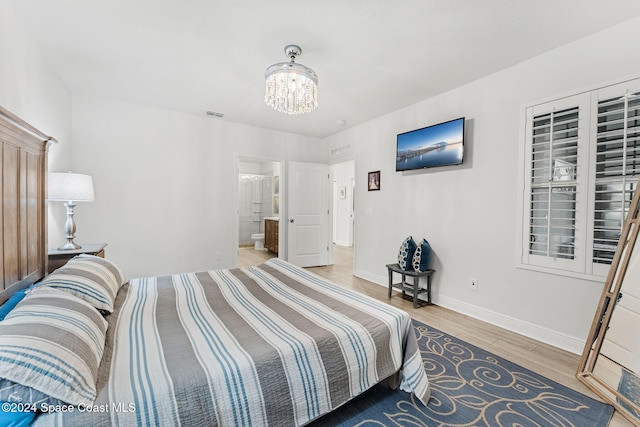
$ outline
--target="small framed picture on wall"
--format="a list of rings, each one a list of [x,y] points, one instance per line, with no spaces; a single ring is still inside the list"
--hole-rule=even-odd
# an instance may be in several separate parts
[[[368,191],[373,191],[380,190],[380,171],[375,171],[373,172],[369,172],[368,175]]]

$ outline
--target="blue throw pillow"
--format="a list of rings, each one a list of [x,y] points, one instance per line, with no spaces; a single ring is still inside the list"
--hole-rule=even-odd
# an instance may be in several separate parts
[[[403,241],[398,254],[398,263],[400,267],[405,270],[410,270],[412,267],[412,260],[417,246],[411,235]]]
[[[429,269],[429,266],[431,258],[431,247],[426,239],[423,239],[416,249],[413,256],[412,261],[412,266],[415,271],[423,272]]]
[[[7,427],[28,427],[34,419],[36,415],[36,411],[28,411],[20,412],[16,409],[22,409],[22,404],[18,403],[2,402],[2,408],[0,411],[0,425]]]
[[[22,289],[22,290],[15,292],[5,303],[0,306],[0,320],[3,320],[12,309],[25,297],[27,289]]]

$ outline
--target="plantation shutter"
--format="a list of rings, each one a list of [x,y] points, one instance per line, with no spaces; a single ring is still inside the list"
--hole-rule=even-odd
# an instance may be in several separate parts
[[[534,116],[532,124],[531,158],[531,194],[530,199],[529,254],[553,258],[574,259],[575,253],[577,170],[579,119],[579,106]]]
[[[521,209],[519,265],[526,268],[587,279],[600,280],[607,275],[614,256],[631,200],[640,180],[640,79],[634,79],[526,107],[521,157],[521,181],[522,187]]]
[[[520,264],[545,271],[566,274],[585,274],[587,259],[587,249],[591,250],[587,231],[591,224],[586,206],[589,200],[589,185],[587,160],[590,155],[588,140],[590,132],[590,107],[591,97],[588,92],[529,107],[525,110],[526,117],[524,138],[522,215]]]
[[[595,192],[593,234],[593,249],[592,262],[598,264],[611,264],[626,215],[640,175],[640,91],[619,96],[607,97],[598,101],[597,108],[596,155],[595,164]]]

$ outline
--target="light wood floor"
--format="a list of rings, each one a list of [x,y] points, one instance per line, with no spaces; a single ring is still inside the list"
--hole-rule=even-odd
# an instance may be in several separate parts
[[[351,247],[334,246],[334,265],[322,267],[314,267],[309,270],[338,284],[386,302],[407,312],[415,319],[502,357],[566,386],[597,399],[600,399],[574,377],[581,356],[565,351],[436,305],[413,309],[411,302],[402,298],[399,292],[395,292],[391,298],[387,297],[387,288],[357,277],[353,276],[353,253]],[[274,255],[264,251],[256,251],[251,248],[241,248],[239,252],[239,266],[258,265]],[[620,414],[615,412],[609,427],[634,426]]]

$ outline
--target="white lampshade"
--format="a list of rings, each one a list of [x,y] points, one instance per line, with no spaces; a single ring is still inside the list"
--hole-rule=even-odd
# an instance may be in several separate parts
[[[48,200],[53,201],[60,201],[87,202],[94,201],[94,192],[92,178],[90,175],[70,173],[48,173]]]

